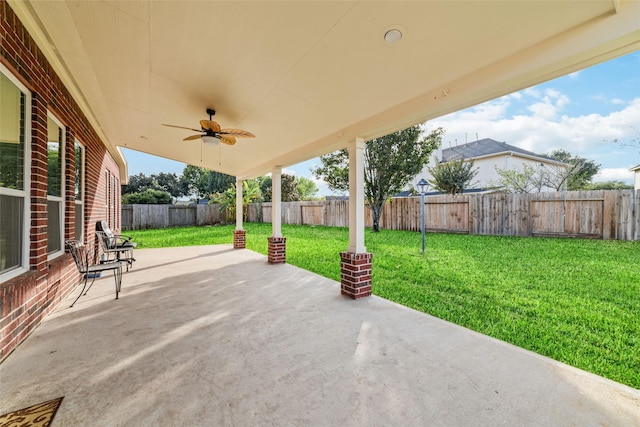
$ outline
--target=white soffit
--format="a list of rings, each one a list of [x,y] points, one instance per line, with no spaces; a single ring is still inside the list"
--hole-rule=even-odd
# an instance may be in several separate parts
[[[74,96],[86,100],[80,104],[111,147],[122,146],[247,178],[269,172],[276,165],[290,165],[342,147],[359,136],[371,138],[541,82],[632,51],[640,49],[640,1],[571,1],[309,2],[142,2],[138,1],[10,2],[27,27],[44,35],[36,39],[47,56],[57,59],[56,68]],[[161,122],[196,128],[207,107],[218,110],[214,119],[224,127],[237,127],[256,133],[256,139],[240,139],[235,146],[209,147],[197,141],[182,142],[192,132],[163,127]],[[392,27],[403,32],[400,42],[387,44],[383,34]]]

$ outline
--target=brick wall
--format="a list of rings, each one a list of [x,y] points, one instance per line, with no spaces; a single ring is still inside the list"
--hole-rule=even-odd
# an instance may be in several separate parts
[[[349,297],[353,299],[357,299],[372,295],[372,260],[373,254],[369,253],[359,253],[341,252],[341,294]]]
[[[0,62],[30,90],[32,98],[31,109],[31,185],[29,195],[31,205],[30,212],[30,242],[29,271],[21,275],[0,284],[0,361],[4,359],[73,289],[79,283],[80,277],[69,254],[47,260],[47,112],[51,112],[65,126],[66,134],[65,152],[64,239],[74,239],[74,176],[75,170],[74,141],[78,141],[85,146],[85,161],[84,240],[91,248],[95,243],[94,234],[96,221],[107,219],[106,203],[112,203],[110,223],[114,229],[120,230],[120,188],[118,167],[82,112],[31,37],[5,0],[0,0]],[[107,202],[105,170],[108,174],[112,197]]]
[[[286,237],[268,237],[268,264],[280,264],[286,262]]]
[[[242,249],[246,248],[246,231],[244,230],[234,230],[234,249]]]

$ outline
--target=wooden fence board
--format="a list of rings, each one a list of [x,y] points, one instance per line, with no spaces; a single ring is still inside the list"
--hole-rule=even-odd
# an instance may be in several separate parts
[[[325,225],[325,217],[324,219],[325,211],[323,204],[314,204],[312,205],[300,205],[301,213],[301,224],[306,225]]]
[[[222,214],[219,205],[196,205],[196,216],[195,225],[201,226],[218,224],[222,222]]]
[[[640,190],[637,190],[634,195],[635,202],[633,206],[633,214],[635,219],[634,226],[633,240],[640,240]]]
[[[425,219],[426,229],[430,231],[439,231],[459,233],[469,233],[469,195],[456,195],[454,196],[439,196],[436,198],[430,197],[425,200]]]
[[[527,236],[538,235],[568,237],[584,237],[626,240],[640,240],[640,191],[625,190],[617,191],[594,191],[524,194],[477,194],[429,196],[425,198],[425,227],[430,231],[513,236]],[[172,226],[217,224],[224,221],[218,205],[176,206],[166,205],[122,205],[122,229],[160,228]],[[301,224],[349,227],[349,200],[332,200],[327,201],[293,202],[282,203],[282,223],[287,224]],[[419,231],[421,227],[421,213],[422,207],[420,197],[394,198],[384,205],[381,228]],[[245,211],[249,222],[271,222],[271,203],[250,204]],[[372,219],[368,206],[365,210],[365,225],[371,227]]]

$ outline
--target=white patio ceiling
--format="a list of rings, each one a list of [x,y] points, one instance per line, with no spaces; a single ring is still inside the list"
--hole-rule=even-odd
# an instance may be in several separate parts
[[[265,174],[276,166],[288,166],[346,146],[358,136],[368,139],[506,94],[550,79],[640,49],[640,2],[623,0],[561,1],[268,2],[74,1],[9,1],[120,163],[125,164],[116,147],[125,147],[246,178]],[[207,107],[218,110],[214,119],[224,127],[236,127],[254,132],[256,139],[240,139],[235,146],[210,147],[197,140],[183,143],[181,139],[194,133],[162,126],[162,122],[196,128]],[[402,30],[403,38],[396,44],[387,44],[383,36],[390,27]]]

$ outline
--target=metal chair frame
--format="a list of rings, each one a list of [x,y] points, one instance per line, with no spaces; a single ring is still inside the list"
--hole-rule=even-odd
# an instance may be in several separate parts
[[[122,262],[118,260],[113,260],[97,264],[89,264],[89,254],[85,245],[83,242],[74,240],[66,240],[65,243],[75,262],[78,270],[84,277],[84,283],[80,293],[69,307],[73,307],[81,295],[86,295],[93,284],[98,273],[106,271],[112,270],[114,274],[116,295],[115,299],[119,299],[119,293],[121,289],[122,273]],[[91,274],[92,278],[91,284],[87,287],[88,279]]]
[[[115,254],[115,259],[118,260],[127,262],[127,271],[129,271],[129,267],[132,266],[135,259],[133,256],[133,249],[135,249],[137,245],[135,242],[131,242],[131,236],[119,235],[114,234],[105,220],[101,220],[96,223],[96,235],[98,236],[103,252],[107,254],[108,259],[110,258],[110,254]]]
[[[103,253],[107,254],[107,258],[106,262],[115,261],[119,261],[126,262],[127,272],[135,259],[133,256],[133,249],[136,247],[135,244],[128,244],[114,245],[112,244],[113,240],[105,231],[96,231],[96,235],[101,247]],[[114,254],[115,259],[111,259],[111,254]]]

